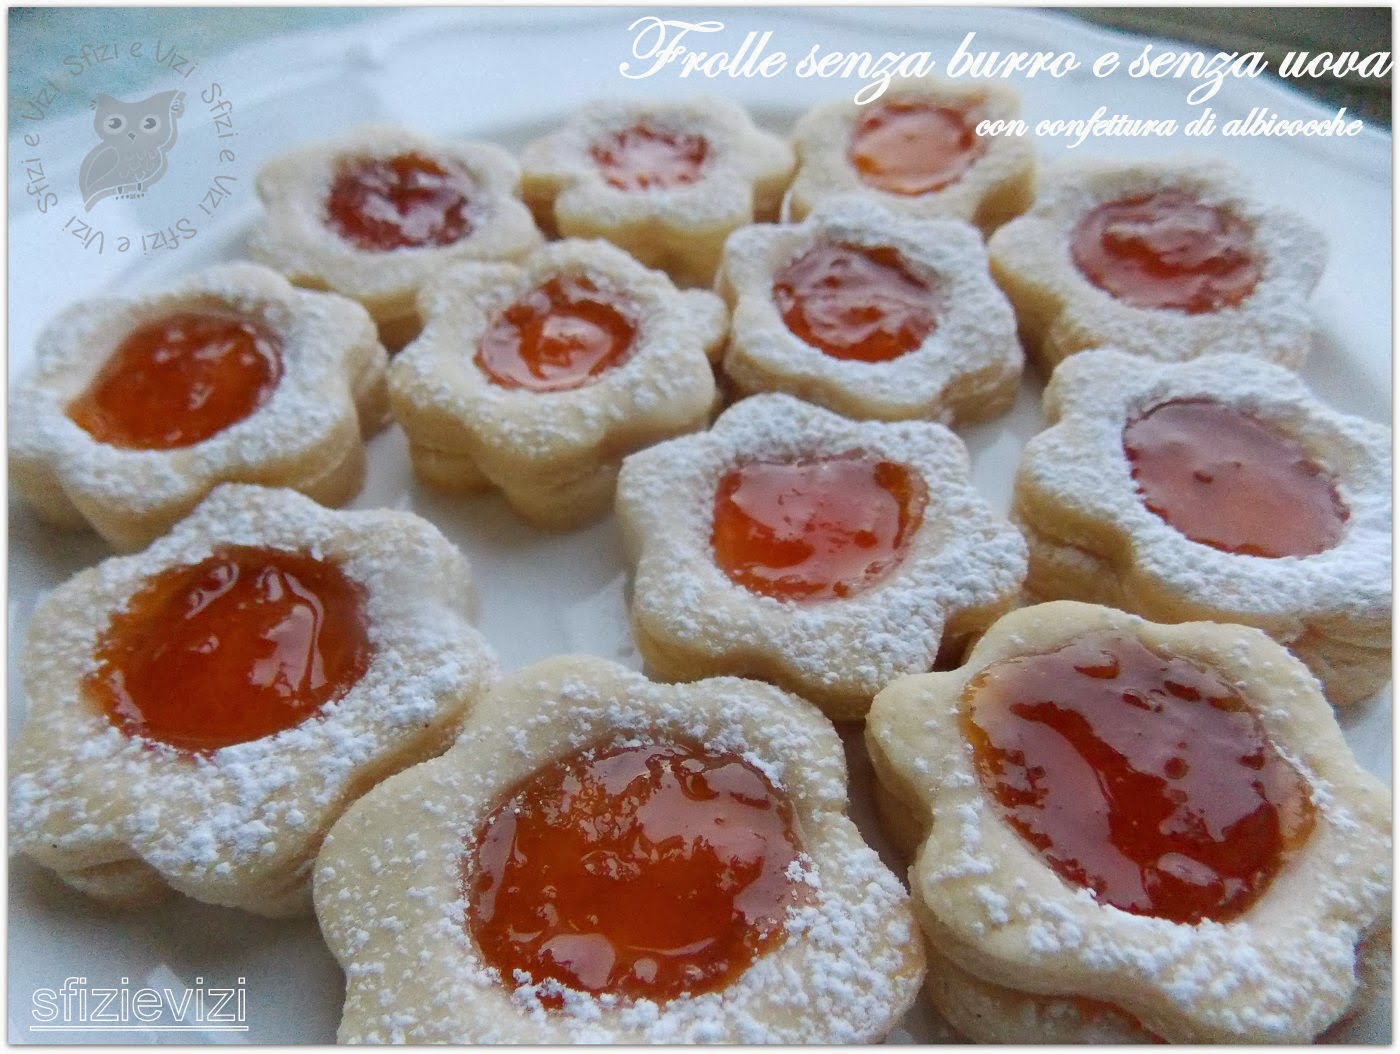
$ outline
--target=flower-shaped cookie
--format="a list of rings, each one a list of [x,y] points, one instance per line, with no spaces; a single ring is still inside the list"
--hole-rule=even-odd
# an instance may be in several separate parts
[[[309,911],[311,866],[326,831],[349,803],[383,777],[442,751],[454,736],[464,713],[495,677],[495,660],[468,621],[474,588],[465,558],[430,525],[412,514],[386,511],[332,512],[288,490],[227,484],[215,490],[192,515],[142,553],[110,559],[59,587],[36,610],[21,663],[29,713],[10,762],[11,847],[56,871],[68,884],[105,901],[139,906],[174,889],[200,900],[278,917]]]
[[[37,340],[33,367],[11,396],[10,467],[15,487],[45,520],[64,526],[89,525],[117,548],[145,545],[186,514],[219,482],[234,481],[291,487],[325,504],[341,504],[359,492],[366,460],[362,438],[387,420],[386,355],[362,307],[340,296],[296,290],[278,274],[253,264],[232,264],[208,269],[164,290],[125,298],[107,297],[75,303],[49,324]]]
[[[1182,361],[1228,343],[1232,350],[1296,368],[1309,352],[1314,325],[1306,302],[1322,271],[1326,253],[1325,237],[1296,213],[1255,201],[1235,170],[1217,161],[1177,161],[1126,166],[1101,162],[1061,162],[1040,175],[1033,209],[996,232],[989,242],[992,273],[1015,306],[1026,347],[1048,370],[1067,356],[1088,348],[1110,346],[1163,361]]]
[[[875,698],[865,735],[877,776],[923,841],[909,875],[915,907],[933,953],[931,969],[953,966],[926,989],[955,1026],[976,1040],[1018,1043],[1159,1037],[1173,1043],[1305,1043],[1342,1015],[1357,994],[1357,943],[1388,922],[1391,812],[1387,788],[1357,765],[1316,682],[1299,662],[1257,629],[1212,623],[1157,625],[1109,608],[1058,601],[1014,611],[990,628],[958,670],[900,678]]]
[[[447,266],[463,260],[498,261],[517,260],[539,244],[542,238],[519,195],[520,167],[510,154],[494,144],[429,139],[395,125],[367,125],[339,140],[307,146],[268,162],[258,173],[257,190],[267,212],[248,240],[251,254],[304,286],[333,290],[361,302],[372,314],[387,345],[396,350],[416,334],[421,324],[415,310],[417,292],[426,281]]]
[[[1245,356],[1211,355],[1186,363],[1159,364],[1107,349],[1074,356],[1057,368],[1045,393],[1045,413],[1053,426],[1027,443],[1016,478],[1013,514],[1031,542],[1028,591],[1044,599],[1075,599],[1107,603],[1165,623],[1205,619],[1256,625],[1287,646],[1315,672],[1335,704],[1367,699],[1389,679],[1391,664],[1391,432],[1383,426],[1326,408],[1289,370]]]
[[[782,391],[852,417],[891,420],[926,418],[946,423],[990,418],[1004,412],[1016,395],[1023,362],[1013,311],[988,274],[984,245],[976,230],[961,221],[899,217],[869,199],[853,196],[826,201],[799,226],[758,225],[740,229],[727,242],[717,286],[734,308],[724,370],[739,392]]]
[[[916,996],[923,973],[923,949],[903,890],[846,816],[846,776],[841,741],[815,708],[768,685],[730,678],[663,686],[600,658],[573,656],[547,660],[507,678],[480,703],[449,753],[385,782],[353,806],[331,832],[316,866],[315,902],[322,929],[348,980],[339,1041],[431,1043],[857,1043],[879,1039],[896,1023]]]
[[[649,665],[668,679],[689,680],[722,673],[759,677],[812,699],[836,720],[863,716],[874,693],[898,674],[929,670],[942,650],[947,657],[1015,601],[1025,572],[1025,543],[1010,523],[994,515],[969,482],[967,449],[946,427],[928,422],[856,422],[784,395],[758,395],[741,401],[723,413],[709,432],[673,440],[627,458],[619,478],[617,510],[625,541],[636,562],[631,613],[636,640]]]
[[[426,483],[454,492],[496,486],[520,515],[538,526],[574,527],[602,515],[610,506],[619,464],[633,449],[705,426],[717,398],[710,357],[718,353],[728,323],[722,300],[705,290],[678,291],[666,275],[647,269],[607,242],[566,240],[544,246],[519,266],[465,264],[449,270],[424,289],[419,306],[427,322],[423,334],[391,364],[389,387],[394,414],[408,434],[415,471]]]
[[[978,136],[974,130],[982,120],[1012,120],[1020,116],[1019,97],[1008,87],[992,84],[967,85],[933,79],[895,81],[877,100],[863,105],[847,102],[823,105],[803,116],[792,134],[799,164],[790,192],[791,213],[799,221],[829,197],[857,192],[873,197],[898,214],[923,218],[947,217],[966,220],[988,234],[1030,205],[1035,160],[1029,139],[1019,136]]]
[[[664,103],[597,102],[577,112],[564,127],[530,144],[522,154],[523,192],[542,227],[568,237],[601,237],[625,249],[646,265],[665,270],[681,285],[710,285],[726,238],[735,229],[753,222],[776,219],[793,167],[792,151],[779,137],[760,131],[740,106],[718,98]]]

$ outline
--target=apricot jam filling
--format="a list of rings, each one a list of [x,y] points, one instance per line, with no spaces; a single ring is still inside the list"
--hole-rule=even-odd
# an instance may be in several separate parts
[[[271,397],[282,375],[281,340],[262,323],[223,311],[180,311],[136,327],[116,348],[83,391],[66,409],[68,417],[100,443],[130,449],[163,450],[191,446],[248,417]]]
[[[711,148],[705,137],[697,134],[663,130],[644,124],[639,124],[612,133],[591,145],[590,153],[605,181],[614,188],[626,191],[676,188],[695,184],[700,178]]]
[[[1169,189],[1125,198],[1097,206],[1078,223],[1070,244],[1075,267],[1094,285],[1130,306],[1151,309],[1177,309],[1195,315],[1239,305],[1252,293],[1261,275],[1249,224],[1226,209],[1202,203],[1183,191]]]
[[[897,358],[920,346],[937,325],[935,292],[928,282],[913,272],[899,252],[889,247],[872,248],[843,244],[820,244],[799,256],[775,274],[772,296],[784,322],[795,336],[835,358],[879,363]]]
[[[602,289],[586,275],[566,275],[552,278],[497,315],[479,341],[475,362],[495,384],[508,388],[523,388],[540,393],[578,389],[629,358],[636,338],[635,305]]]
[[[204,752],[259,739],[298,725],[359,682],[371,659],[363,592],[332,562],[293,552],[247,546],[220,548],[199,563],[160,571],[112,620],[95,649],[96,666],[83,685],[113,724],[127,734],[193,752]]]
[[[715,494],[712,543],[716,564],[734,583],[756,593],[780,599],[806,601],[850,597],[873,585],[901,562],[921,522],[928,495],[925,482],[910,466],[856,453],[789,462],[751,461],[730,471],[720,479]]]
[[[883,191],[910,196],[939,191],[957,182],[985,152],[985,143],[975,134],[976,118],[962,109],[922,100],[891,100],[871,107],[855,122],[848,147],[848,158],[864,184]]]
[[[1314,808],[1305,782],[1273,746],[1253,710],[1219,673],[1179,657],[1160,654],[1133,638],[1099,631],[1047,653],[1000,661],[985,669],[967,686],[960,716],[982,786],[1017,833],[1067,882],[1092,890],[1101,904],[1185,924],[1238,917],[1257,901],[1294,850],[1305,842],[1314,825]]]
[[[802,897],[792,869],[801,851],[792,804],[758,769],[738,756],[685,742],[586,750],[547,765],[516,788],[469,841],[462,865],[468,931],[487,961],[512,988],[522,970],[536,985],[550,980],[577,991],[659,1001],[721,989],[784,937],[786,911]]]
[[[387,157],[364,157],[345,160],[338,165],[325,205],[326,224],[340,237],[361,250],[383,252],[398,249],[450,245],[472,233],[471,203],[472,183],[466,174],[444,163],[414,152]]]
[[[1349,514],[1328,474],[1310,458],[1299,443],[1252,416],[1212,400],[1188,399],[1163,403],[1128,423],[1123,434],[1123,446],[1145,507],[1192,540],[1227,552],[1265,557],[1304,556],[1325,551],[1339,542]]]

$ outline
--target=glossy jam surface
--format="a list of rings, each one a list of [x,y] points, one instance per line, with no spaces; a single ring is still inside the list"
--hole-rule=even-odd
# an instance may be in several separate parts
[[[1251,294],[1262,273],[1254,252],[1250,225],[1227,210],[1202,203],[1183,191],[1165,190],[1151,194],[1134,196],[1097,206],[1080,221],[1071,239],[1073,262],[1089,281],[1129,306],[1151,309],[1174,309],[1195,315],[1238,305]]]
[[[700,178],[709,153],[709,142],[702,135],[657,129],[645,124],[639,124],[607,135],[590,147],[591,156],[609,186],[626,191],[676,188],[695,184]]]
[[[194,445],[247,417],[270,398],[282,376],[281,343],[277,335],[261,323],[222,311],[185,311],[138,326],[117,347],[86,388],[67,408],[68,417],[101,443],[129,449],[170,449]]]
[[[659,1001],[721,989],[783,937],[786,910],[802,896],[788,870],[801,852],[792,806],[762,773],[740,757],[682,742],[584,751],[554,763],[533,775],[491,814],[462,859],[468,930],[485,957],[508,981],[524,970],[536,984],[552,979],[572,990]]]
[[[960,717],[983,786],[1008,822],[1064,880],[1093,890],[1100,903],[1180,923],[1233,919],[1251,906],[1313,827],[1314,811],[1306,784],[1274,747],[1253,711],[1221,675],[1182,658],[1158,654],[1131,637],[1099,631],[1045,654],[1005,660],[988,667],[968,685]]]
[[[128,734],[194,752],[208,751],[265,737],[300,724],[326,703],[341,696],[363,676],[371,657],[362,591],[334,564],[299,553],[251,547],[226,547],[193,566],[171,568],[155,576],[110,623],[93,654],[98,664],[84,684],[113,724]]]
[[[756,593],[781,599],[806,601],[850,597],[871,586],[899,564],[921,522],[928,495],[924,480],[908,466],[856,453],[787,463],[754,460],[730,471],[721,478],[716,490],[712,542],[716,563],[734,583]]]
[[[885,247],[870,248],[841,244],[818,244],[785,266],[774,276],[773,299],[787,327],[795,336],[835,358],[878,363],[895,359],[920,346],[937,325],[936,295],[930,284],[912,271],[896,249]]]
[[[937,105],[929,101],[894,99],[868,107],[853,127],[848,148],[848,159],[865,185],[891,193],[910,196],[939,191],[958,181],[987,149],[975,132],[977,120],[961,109]]]
[[[325,203],[326,222],[339,237],[362,250],[376,252],[453,244],[471,233],[473,226],[470,212],[473,187],[469,178],[462,172],[415,152],[386,157],[366,157],[346,160],[338,167]]]
[[[1307,456],[1300,444],[1261,421],[1232,408],[1210,400],[1182,400],[1163,403],[1126,425],[1122,443],[1145,507],[1192,540],[1227,552],[1266,557],[1303,556],[1323,552],[1338,543],[1349,515],[1329,475]]]
[[[475,362],[498,386],[544,392],[562,391],[580,388],[629,358],[637,332],[634,306],[602,290],[587,276],[567,275],[549,279],[498,315],[480,339]]]

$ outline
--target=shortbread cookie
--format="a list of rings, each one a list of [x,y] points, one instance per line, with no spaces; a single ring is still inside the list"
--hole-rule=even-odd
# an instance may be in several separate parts
[[[304,147],[268,162],[258,173],[257,192],[267,212],[248,240],[251,254],[302,285],[335,291],[361,302],[374,318],[387,345],[396,351],[422,328],[414,306],[419,288],[447,266],[462,261],[514,261],[540,244],[541,237],[519,195],[520,168],[513,157],[495,144],[430,139],[394,125],[367,125],[338,140]]]
[[[980,1043],[1055,1045],[1116,1045],[1160,1043],[1161,1039],[1148,1032],[1135,1018],[1113,1005],[1091,997],[1060,998],[1040,996],[1005,986],[990,984],[930,948],[927,990],[929,1001],[953,1030]]]
[[[193,514],[143,552],[109,560],[76,576],[44,599],[34,615],[21,663],[29,711],[10,763],[10,843],[76,888],[115,905],[140,906],[175,890],[199,900],[277,917],[310,911],[311,864],[326,831],[348,803],[387,775],[445,750],[468,707],[493,679],[496,664],[469,620],[474,585],[465,558],[430,525],[412,514],[384,511],[332,512],[290,491],[226,484],[216,489]]]
[[[925,836],[909,876],[917,913],[937,962],[948,959],[954,971],[928,985],[929,996],[973,1039],[999,1042],[1078,1041],[1090,1027],[1118,1041],[1155,1036],[1171,1043],[1306,1043],[1343,1015],[1357,993],[1358,943],[1387,924],[1390,897],[1391,813],[1388,790],[1356,764],[1316,681],[1298,661],[1257,629],[1215,623],[1157,624],[1105,607],[1058,601],[1011,612],[988,630],[959,670],[901,678],[878,694],[865,733],[878,780],[904,805]]]
[[[1013,514],[1031,544],[1027,590],[1042,599],[1066,598],[1106,603],[1166,623],[1206,619],[1256,625],[1290,648],[1319,678],[1333,703],[1344,704],[1371,697],[1391,676],[1392,479],[1390,429],[1328,409],[1288,370],[1244,356],[1212,355],[1182,364],[1159,364],[1114,351],[1094,351],[1075,356],[1058,367],[1045,393],[1045,415],[1053,426],[1026,445],[1016,477]]]
[[[1164,1041],[1130,1014],[1097,998],[1068,998],[1048,997],[989,983],[957,966],[950,960],[930,950],[927,988],[930,1000],[950,1027],[966,1037],[976,1036],[979,1042],[1002,1044],[1158,1044]],[[1363,937],[1356,956],[1357,994],[1353,1003],[1317,1038],[1320,1043],[1357,1042],[1348,1030],[1355,1026],[1352,1019],[1358,1014],[1378,1011],[1377,1000],[1390,998],[1391,935],[1388,927]]]
[[[930,670],[941,651],[949,657],[1015,601],[1025,572],[1025,544],[1010,523],[993,514],[968,481],[967,449],[946,427],[929,422],[856,422],[783,395],[762,395],[743,400],[722,414],[710,432],[667,442],[628,458],[619,477],[617,512],[635,567],[631,615],[637,644],[650,667],[669,679],[688,680],[724,673],[766,679],[814,701],[835,719],[861,718],[876,691],[898,674]]]
[[[34,365],[10,397],[10,466],[12,483],[44,520],[66,527],[89,525],[117,548],[139,548],[169,528],[220,482],[233,481],[291,487],[327,505],[342,504],[359,492],[366,466],[363,438],[387,421],[386,353],[364,308],[340,296],[296,290],[272,270],[250,264],[230,264],[209,269],[160,291],[125,298],[105,297],[75,303],[49,324],[36,342]]]
[[[914,1001],[923,973],[924,950],[903,889],[846,817],[846,775],[841,741],[815,708],[768,685],[730,678],[663,686],[599,658],[573,656],[545,660],[502,681],[475,710],[449,753],[387,781],[353,806],[331,832],[316,865],[315,900],[322,929],[348,980],[340,1042],[485,1043],[862,1043],[883,1037]]]
[[[425,288],[419,306],[427,324],[423,334],[396,358],[390,371],[390,394],[395,416],[408,434],[415,472],[426,484],[458,492],[496,486],[520,515],[540,527],[577,527],[610,509],[619,464],[626,454],[657,441],[706,426],[717,399],[710,358],[719,353],[728,321],[722,300],[705,290],[678,291],[666,274],[649,270],[606,242],[568,240],[545,245],[519,266],[468,264],[453,268]]]
[[[739,394],[779,390],[858,419],[929,419],[947,423],[987,419],[1007,411],[1016,394],[1023,362],[1013,311],[988,274],[985,250],[977,231],[961,221],[900,218],[869,199],[849,197],[827,201],[798,226],[758,225],[737,230],[728,240],[717,286],[735,310],[723,368]]]
[[[800,221],[827,198],[856,192],[873,197],[896,213],[921,218],[945,217],[966,220],[987,234],[1030,206],[1035,161],[1029,138],[1018,136],[977,136],[975,129],[984,120],[1013,120],[1020,116],[1019,97],[1010,87],[992,84],[968,85],[933,79],[895,81],[877,100],[863,105],[847,102],[821,106],[801,118],[792,135],[799,163],[790,194],[791,214]]]
[[[1314,324],[1306,302],[1322,271],[1327,250],[1323,235],[1296,213],[1255,201],[1239,173],[1220,162],[1178,161],[1125,166],[1103,162],[1062,162],[1041,173],[1032,210],[998,231],[989,242],[992,273],[1016,308],[1024,344],[1047,372],[1067,356],[1088,348],[1110,346],[1162,361],[1183,361],[1219,347],[1292,367],[1299,367],[1311,348]]]
[[[564,127],[528,145],[522,156],[524,194],[542,227],[567,237],[601,237],[624,249],[648,266],[665,270],[681,285],[710,285],[726,238],[734,229],[756,221],[775,221],[794,166],[791,149],[778,137],[759,130],[741,106],[718,98],[666,103],[596,102],[577,112]]]

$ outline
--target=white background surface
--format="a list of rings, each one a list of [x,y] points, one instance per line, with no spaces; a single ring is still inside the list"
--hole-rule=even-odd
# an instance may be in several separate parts
[[[409,11],[354,29],[270,41],[207,65],[237,107],[240,189],[193,242],[149,259],[92,254],[58,231],[54,216],[37,216],[12,170],[10,198],[9,344],[11,377],[25,366],[33,338],[48,317],[78,295],[147,286],[218,260],[236,258],[257,208],[250,182],[259,162],[295,145],[335,135],[367,120],[391,119],[427,132],[494,140],[516,149],[594,97],[670,98],[712,93],[743,101],[770,128],[784,132],[809,105],[854,95],[858,82],[799,80],[789,71],[771,80],[679,80],[669,71],[635,83],[618,76],[618,64],[631,58],[629,25],[638,9]],[[94,905],[23,860],[10,861],[9,1032],[11,1041],[150,1040],[139,1032],[101,1037],[29,1033],[31,992],[75,974],[95,985],[129,979],[131,987],[247,982],[249,1031],[241,1036],[176,1036],[169,1039],[331,1042],[338,1019],[343,982],[312,921],[272,922],[179,899],[141,914],[114,914]],[[1265,198],[1299,209],[1328,233],[1331,259],[1313,301],[1323,335],[1303,375],[1323,399],[1343,409],[1388,423],[1391,412],[1391,139],[1368,128],[1359,138],[1335,140],[1090,140],[1074,154],[1141,160],[1189,151],[1235,161]],[[481,584],[482,629],[509,670],[560,651],[583,650],[639,665],[625,622],[626,570],[612,519],[578,532],[553,536],[522,527],[497,498],[443,499],[414,485],[401,434],[394,427],[373,442],[369,480],[355,506],[410,508],[428,517],[469,555]],[[750,30],[774,30],[770,47],[797,59],[816,43],[826,50],[929,50],[943,63],[969,30],[986,50],[1075,50],[1086,68],[1061,80],[1010,81],[1022,91],[1026,119],[1089,117],[1099,105],[1133,116],[1190,119],[1189,82],[1092,78],[1087,67],[1105,49],[1136,55],[1142,45],[1051,13],[1001,10],[835,9],[666,11],[667,18],[720,19],[727,28],[695,46],[732,51]],[[15,661],[35,599],[108,552],[94,536],[60,534],[40,524],[11,499],[9,729],[13,736],[24,714]],[[1038,380],[1031,376],[1011,416],[962,431],[974,457],[974,481],[996,508],[1007,509],[1013,465],[1025,440],[1041,428]],[[1346,734],[1366,766],[1389,780],[1391,771],[1390,689],[1341,717]],[[1331,113],[1262,79],[1227,83],[1211,104],[1223,122],[1263,105],[1291,119]],[[93,140],[88,114],[51,125],[49,171],[71,175]],[[1386,1043],[1390,1036],[1388,993],[1375,1012],[1341,1031],[1335,1038]],[[930,1013],[917,1008],[893,1039],[936,1039],[942,1034]],[[852,755],[854,812],[868,824],[868,775],[857,752]],[[192,144],[213,131],[197,103],[181,131]],[[164,186],[146,203],[110,203],[131,212],[120,220],[138,226]],[[1064,143],[1041,142],[1042,156],[1064,154]]]

